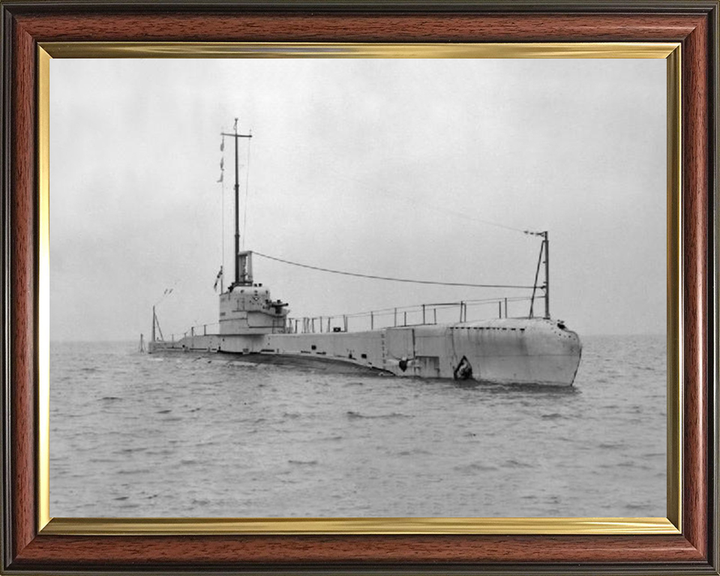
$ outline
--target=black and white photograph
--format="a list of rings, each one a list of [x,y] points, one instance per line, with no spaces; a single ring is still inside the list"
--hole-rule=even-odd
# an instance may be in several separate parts
[[[50,515],[55,517],[240,518],[328,518],[665,517],[667,505],[667,62],[662,59],[317,58],[143,59],[67,59],[50,61]]]

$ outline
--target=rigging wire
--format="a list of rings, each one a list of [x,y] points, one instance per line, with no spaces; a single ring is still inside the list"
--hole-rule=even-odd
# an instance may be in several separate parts
[[[533,289],[533,286],[525,285],[497,284],[487,284],[463,283],[436,281],[408,279],[362,274],[325,268],[299,263],[267,255],[253,250],[253,254],[267,259],[303,268],[324,272],[348,276],[371,279],[416,284],[480,288],[496,288],[519,289]]]
[[[225,261],[225,192],[224,169],[224,164],[225,156],[224,152],[225,142],[225,137],[222,136],[220,151],[222,152],[220,166],[220,177],[218,181],[221,185],[221,270],[223,269]]]
[[[221,233],[222,237],[221,244],[221,266],[224,265],[225,259],[225,188],[224,177],[221,182]]]
[[[412,198],[401,193],[393,192],[384,197],[401,199],[413,205],[418,205],[426,209],[432,210],[436,212],[440,211],[450,215],[470,221],[479,223],[510,231],[527,234],[527,230],[521,229],[480,218],[475,217],[465,213],[449,209],[439,204],[425,203],[419,202],[417,198]]]
[[[362,178],[355,177],[331,167],[323,167],[326,174],[330,172],[335,180],[343,180],[357,184],[364,189],[373,191],[383,198],[383,201],[392,200],[402,201],[409,204],[414,207],[421,207],[427,210],[438,211],[469,221],[478,223],[510,231],[524,234],[528,234],[529,230],[515,227],[476,217],[469,214],[447,208],[443,205],[421,201],[415,196],[410,196],[396,190],[386,188],[379,190],[375,187],[368,184],[366,180]],[[290,152],[291,148],[279,144],[273,149]]]

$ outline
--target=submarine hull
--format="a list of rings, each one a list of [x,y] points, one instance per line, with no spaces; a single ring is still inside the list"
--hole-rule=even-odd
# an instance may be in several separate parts
[[[274,360],[279,357],[316,362],[325,362],[329,365],[352,365],[404,377],[456,379],[507,385],[524,385],[571,386],[575,379],[582,352],[579,336],[559,322],[548,319],[508,319],[437,325],[404,326],[357,332],[235,334],[192,335],[173,342],[157,341],[149,343],[149,352],[170,351],[218,352],[245,355],[252,361]]]

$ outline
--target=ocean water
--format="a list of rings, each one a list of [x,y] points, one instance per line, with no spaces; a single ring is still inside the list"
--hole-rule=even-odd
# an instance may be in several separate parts
[[[137,343],[52,343],[50,397],[50,515],[66,517],[331,517],[666,516],[666,349],[664,336],[583,337],[583,358],[574,388],[563,389],[494,386],[450,381],[405,379],[356,373],[339,374],[316,368],[250,364],[224,355],[150,355],[137,352]]]

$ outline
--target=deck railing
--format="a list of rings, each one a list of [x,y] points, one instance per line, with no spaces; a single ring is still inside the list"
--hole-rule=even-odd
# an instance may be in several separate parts
[[[490,318],[527,317],[527,314],[520,316],[510,316],[510,310],[517,307],[518,302],[530,302],[530,297],[505,297],[479,300],[465,300],[457,302],[432,303],[403,307],[387,308],[352,314],[325,316],[286,318],[286,333],[316,333],[362,331],[393,327],[402,327],[464,322]]]
[[[393,327],[403,327],[465,322],[493,318],[527,318],[527,306],[522,306],[524,314],[512,314],[520,310],[518,303],[530,303],[531,297],[504,297],[478,300],[464,300],[456,302],[430,303],[411,306],[379,309],[366,312],[331,316],[287,317],[283,328],[273,330],[274,333],[290,333],[303,334],[307,333],[352,332],[372,330]],[[172,334],[169,341],[174,343],[177,338],[219,334],[219,322],[193,326],[181,335]]]
[[[189,337],[211,335],[217,335],[219,332],[219,321],[214,323],[200,324],[190,327],[188,330],[181,334],[171,334],[170,339],[165,341],[162,337],[158,340],[173,343],[178,339],[178,340],[185,337]]]

